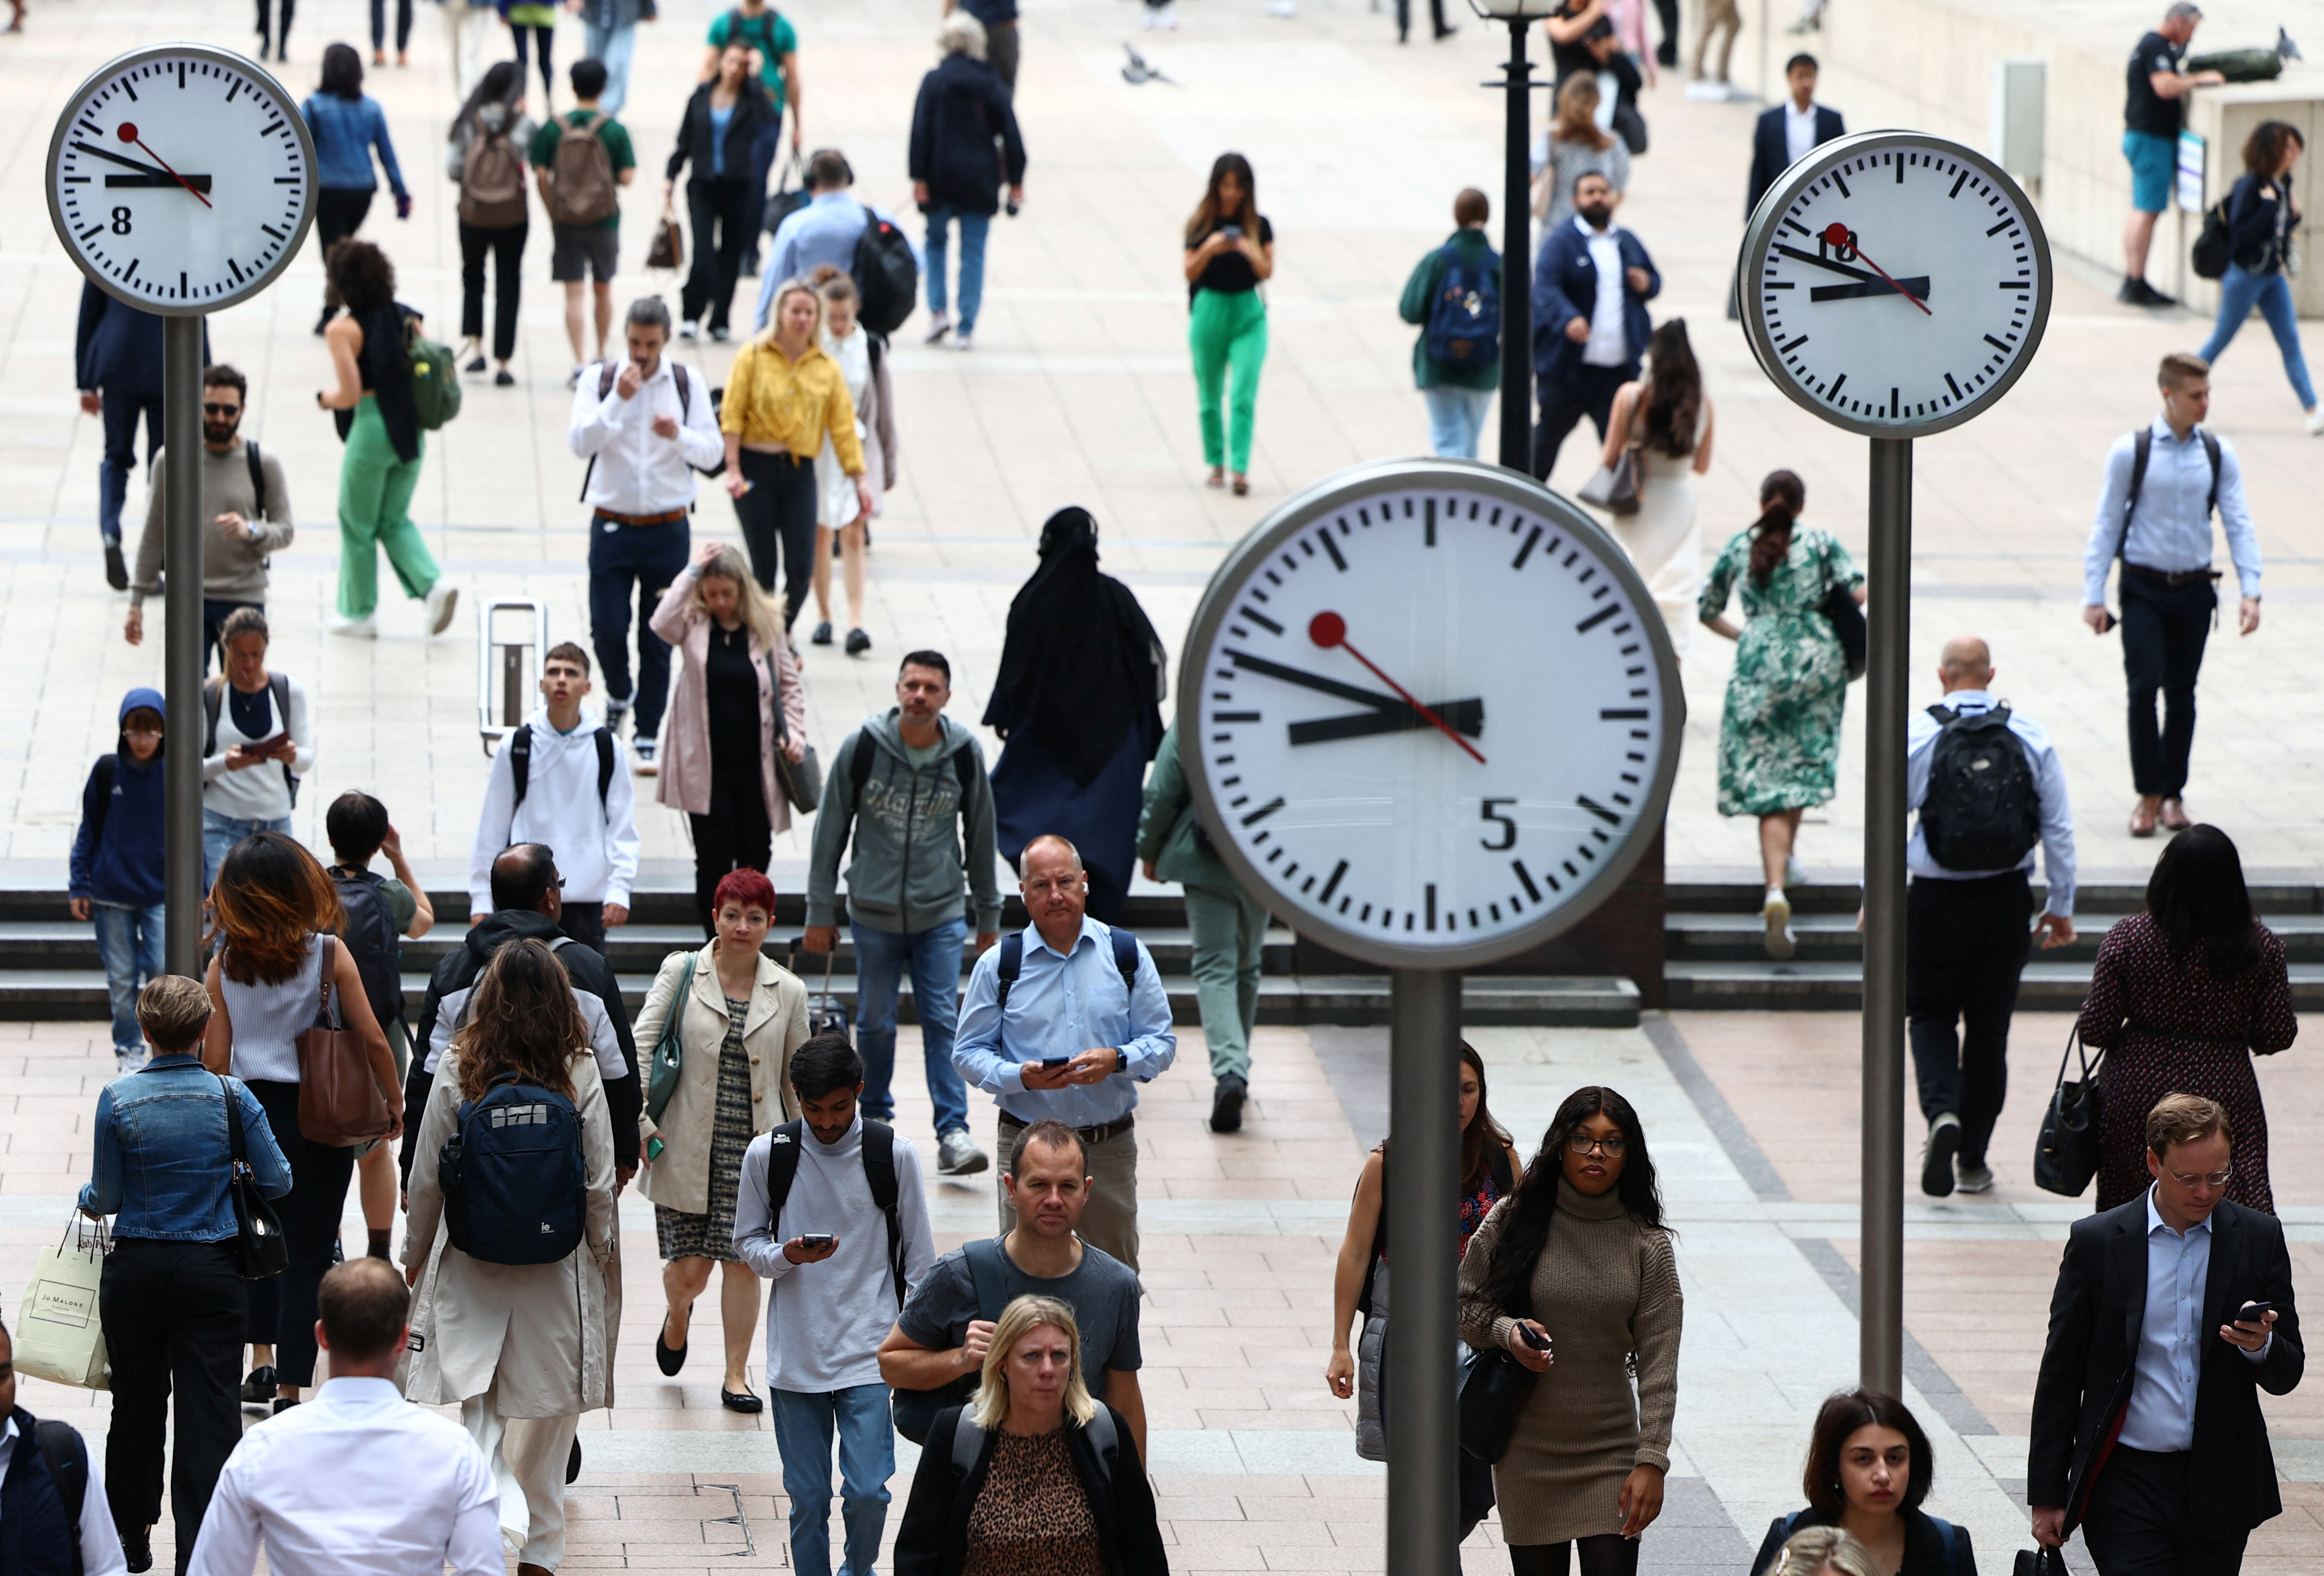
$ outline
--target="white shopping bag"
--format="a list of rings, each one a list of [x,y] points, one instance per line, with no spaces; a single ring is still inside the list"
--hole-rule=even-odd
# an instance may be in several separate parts
[[[40,1251],[16,1314],[14,1358],[17,1371],[63,1384],[97,1390],[109,1389],[109,1369],[99,1314],[99,1289],[104,1261],[111,1245],[102,1221],[85,1232],[69,1226],[60,1246]]]

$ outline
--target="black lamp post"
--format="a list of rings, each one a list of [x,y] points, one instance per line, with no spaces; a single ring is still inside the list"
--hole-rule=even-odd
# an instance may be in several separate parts
[[[1507,98],[1503,217],[1504,236],[1501,304],[1500,465],[1529,475],[1532,419],[1529,108],[1530,68],[1526,40],[1531,25],[1558,10],[1558,0],[1469,0],[1480,17],[1508,23],[1511,45],[1502,84]]]

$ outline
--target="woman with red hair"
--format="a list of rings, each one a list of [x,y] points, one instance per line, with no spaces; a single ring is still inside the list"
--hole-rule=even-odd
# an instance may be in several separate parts
[[[758,1414],[764,1401],[749,1388],[746,1369],[759,1311],[758,1278],[741,1260],[733,1242],[735,1203],[744,1154],[752,1138],[799,1115],[788,1074],[791,1054],[809,1035],[804,984],[760,952],[774,914],[776,893],[766,874],[742,867],[718,880],[713,897],[715,938],[701,949],[673,953],[665,959],[635,1025],[638,1043],[651,1052],[675,1017],[680,1061],[660,1104],[650,1092],[645,1111],[646,1164],[641,1189],[654,1204],[668,1312],[654,1347],[662,1374],[675,1377],[686,1361],[693,1303],[708,1286],[714,1262],[724,1266],[721,1299],[725,1362],[721,1401],[732,1411]]]

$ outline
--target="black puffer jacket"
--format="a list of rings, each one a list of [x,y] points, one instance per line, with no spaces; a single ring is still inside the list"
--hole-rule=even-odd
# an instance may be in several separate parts
[[[1027,159],[1007,88],[991,64],[960,53],[948,56],[922,79],[909,137],[909,178],[928,187],[929,206],[946,206],[987,217],[998,211],[1000,188],[1022,184]]]
[[[690,160],[694,165],[694,180],[710,179],[716,161],[713,143],[715,126],[710,111],[715,83],[704,83],[695,90],[686,108],[666,170],[666,179],[674,182]],[[751,148],[760,127],[776,116],[776,110],[759,78],[748,75],[736,102],[724,137],[724,180],[746,180],[749,174]]]

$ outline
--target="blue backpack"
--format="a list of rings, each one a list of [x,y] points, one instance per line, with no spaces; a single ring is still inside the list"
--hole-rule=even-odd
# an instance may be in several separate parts
[[[455,1135],[439,1150],[438,1178],[445,1198],[445,1221],[452,1246],[480,1262],[510,1265],[558,1263],[583,1243],[586,1180],[578,1112],[570,1098],[521,1083],[512,1071],[496,1077],[484,1097],[462,1104]]]
[[[1488,249],[1480,263],[1469,263],[1449,244],[1443,250],[1447,264],[1432,302],[1425,333],[1425,352],[1431,360],[1450,370],[1499,365],[1501,320],[1498,254]]]

